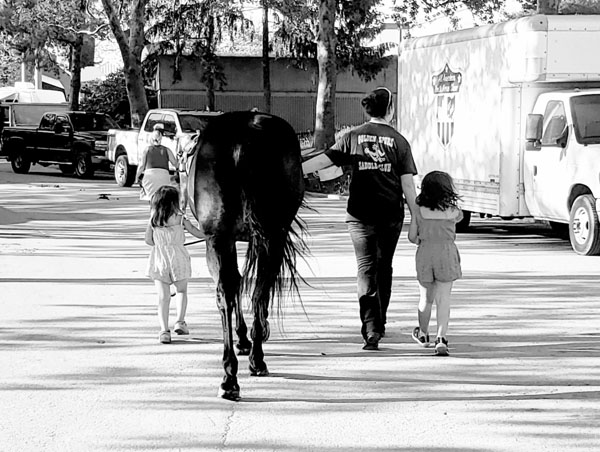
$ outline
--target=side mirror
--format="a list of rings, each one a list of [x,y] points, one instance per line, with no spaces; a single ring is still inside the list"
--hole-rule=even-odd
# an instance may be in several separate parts
[[[526,141],[530,143],[536,143],[540,142],[542,137],[543,123],[543,115],[537,114],[529,114],[527,118],[526,127]]]

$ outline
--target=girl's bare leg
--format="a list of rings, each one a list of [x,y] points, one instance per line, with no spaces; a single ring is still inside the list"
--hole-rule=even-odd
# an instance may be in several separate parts
[[[422,333],[428,334],[428,329],[431,317],[432,307],[434,301],[435,293],[435,283],[423,283],[419,282],[420,298],[418,308],[418,315],[419,327]]]
[[[176,322],[180,322],[184,321],[187,309],[188,300],[187,291],[188,279],[173,282],[176,290],[176,301],[177,317]]]
[[[158,318],[161,331],[168,331],[169,329],[168,323],[170,300],[170,293],[169,284],[155,279],[155,286],[157,291],[158,297]]]
[[[437,337],[446,337],[447,335],[449,321],[451,293],[453,282],[438,282],[435,283],[436,286],[435,297],[437,305],[436,309],[437,327]]]

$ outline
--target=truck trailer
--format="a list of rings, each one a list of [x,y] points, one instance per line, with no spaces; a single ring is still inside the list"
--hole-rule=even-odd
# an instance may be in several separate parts
[[[600,254],[600,229],[597,212],[600,208],[600,97],[600,15],[534,15],[502,23],[405,40],[400,49],[399,62],[398,130],[410,141],[420,177],[433,170],[445,171],[451,175],[461,196],[465,219],[460,227],[467,228],[471,213],[508,219],[529,217],[546,221],[556,230],[567,229],[574,252],[584,255]]]

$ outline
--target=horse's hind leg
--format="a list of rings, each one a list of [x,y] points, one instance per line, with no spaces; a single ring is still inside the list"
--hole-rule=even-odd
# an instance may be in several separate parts
[[[237,255],[234,241],[211,238],[207,239],[207,260],[210,272],[217,286],[217,306],[221,315],[224,341],[223,364],[225,375],[221,384],[219,394],[222,398],[233,400],[240,400],[240,390],[237,379],[238,367],[238,361],[234,351],[233,342],[232,313],[237,302],[240,286],[240,276],[237,267]]]
[[[269,372],[266,364],[264,360],[264,353],[262,344],[267,341],[270,335],[270,328],[268,320],[271,293],[277,281],[277,277],[283,256],[283,242],[280,246],[276,241],[270,241],[268,247],[264,247],[258,259],[257,266],[261,271],[257,274],[255,287],[252,296],[252,303],[254,314],[253,324],[251,333],[252,343],[252,347],[249,358],[249,368],[252,376],[268,376]]]
[[[238,355],[244,356],[249,355],[251,348],[251,343],[247,337],[247,326],[243,314],[243,310],[239,296],[237,297],[235,311],[236,309],[236,327],[235,329],[238,340],[236,347],[238,351]]]

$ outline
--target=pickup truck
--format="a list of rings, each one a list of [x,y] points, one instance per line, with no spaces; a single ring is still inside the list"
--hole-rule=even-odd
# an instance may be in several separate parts
[[[162,145],[166,146],[176,157],[179,151],[179,144],[182,137],[197,133],[203,129],[210,118],[220,114],[215,112],[167,109],[153,109],[148,111],[139,129],[117,130],[109,130],[106,154],[107,159],[114,164],[114,175],[116,183],[122,187],[129,187],[133,185],[137,168],[144,150],[150,143],[153,127],[157,124],[163,124],[163,134]]]
[[[106,142],[108,130],[119,126],[109,116],[101,113],[93,113],[69,111],[59,111],[55,112],[47,112],[42,116],[38,127],[5,127],[1,134],[2,145],[0,156],[10,161],[14,173],[28,173],[32,164],[39,164],[43,166],[57,165],[64,174],[70,174],[75,173],[78,178],[87,178],[92,177],[96,168],[110,168],[110,163],[106,158]]]

